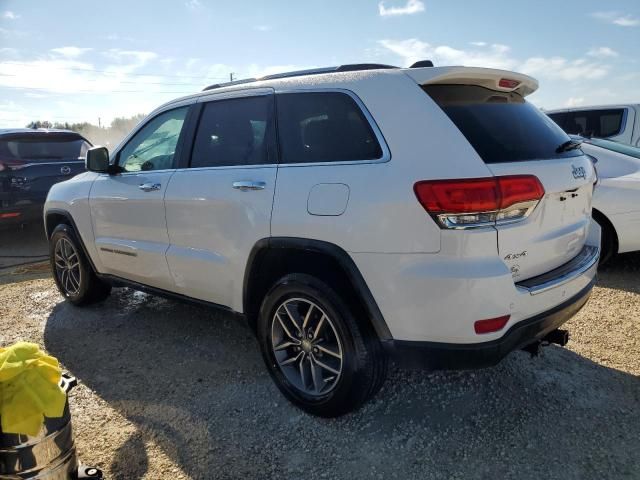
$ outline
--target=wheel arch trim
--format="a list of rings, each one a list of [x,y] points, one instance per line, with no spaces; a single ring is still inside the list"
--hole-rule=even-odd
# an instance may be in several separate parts
[[[248,317],[250,310],[250,286],[257,272],[256,266],[258,257],[267,250],[282,249],[300,250],[327,255],[335,260],[341,268],[354,289],[367,312],[372,326],[380,341],[385,342],[392,341],[393,337],[381,312],[363,276],[350,255],[340,247],[332,243],[313,239],[294,237],[271,237],[261,239],[255,243],[250,253],[246,264],[243,282],[243,311]]]
[[[85,245],[80,232],[71,214],[67,211],[62,209],[53,208],[47,210],[44,215],[45,231],[46,236],[48,241],[50,238],[53,231],[49,231],[48,218],[52,215],[59,215],[65,218],[73,229],[75,233],[81,248],[85,256],[88,260],[91,267],[93,271],[97,273],[97,270],[92,258],[89,253]]]

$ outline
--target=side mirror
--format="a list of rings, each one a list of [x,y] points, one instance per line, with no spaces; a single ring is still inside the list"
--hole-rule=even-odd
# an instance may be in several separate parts
[[[109,153],[106,147],[97,146],[92,148],[87,151],[85,163],[86,169],[89,171],[100,173],[108,173],[110,169],[109,166]]]

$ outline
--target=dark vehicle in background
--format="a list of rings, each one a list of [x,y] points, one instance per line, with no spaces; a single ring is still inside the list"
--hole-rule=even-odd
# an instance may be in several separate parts
[[[52,185],[70,178],[85,170],[84,160],[88,149],[93,145],[78,133],[66,130],[42,129],[0,129],[0,228],[7,225],[23,224],[42,221],[43,206],[48,192]]]

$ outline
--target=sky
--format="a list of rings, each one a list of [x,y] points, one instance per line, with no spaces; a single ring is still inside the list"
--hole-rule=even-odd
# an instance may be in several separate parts
[[[146,113],[168,100],[201,90],[204,86],[229,80],[230,74],[236,79],[293,70],[350,63],[371,62],[407,66],[417,60],[430,59],[437,65],[462,65],[501,68],[529,74],[540,81],[540,88],[529,100],[544,109],[583,105],[640,102],[640,0],[539,0],[535,1],[401,0],[272,0],[268,1],[246,0],[128,0],[90,1],[0,0],[0,127],[24,126],[33,119],[107,124],[115,117]]]

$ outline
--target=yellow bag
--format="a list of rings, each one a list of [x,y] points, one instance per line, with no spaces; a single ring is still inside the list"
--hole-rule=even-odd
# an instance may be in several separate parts
[[[22,434],[33,436],[37,435],[43,425],[44,417],[57,418],[62,417],[66,401],[66,394],[59,385],[62,373],[58,361],[53,357],[47,355],[34,343],[20,342],[12,346],[5,348],[0,348],[0,410],[1,428],[3,433]]]

